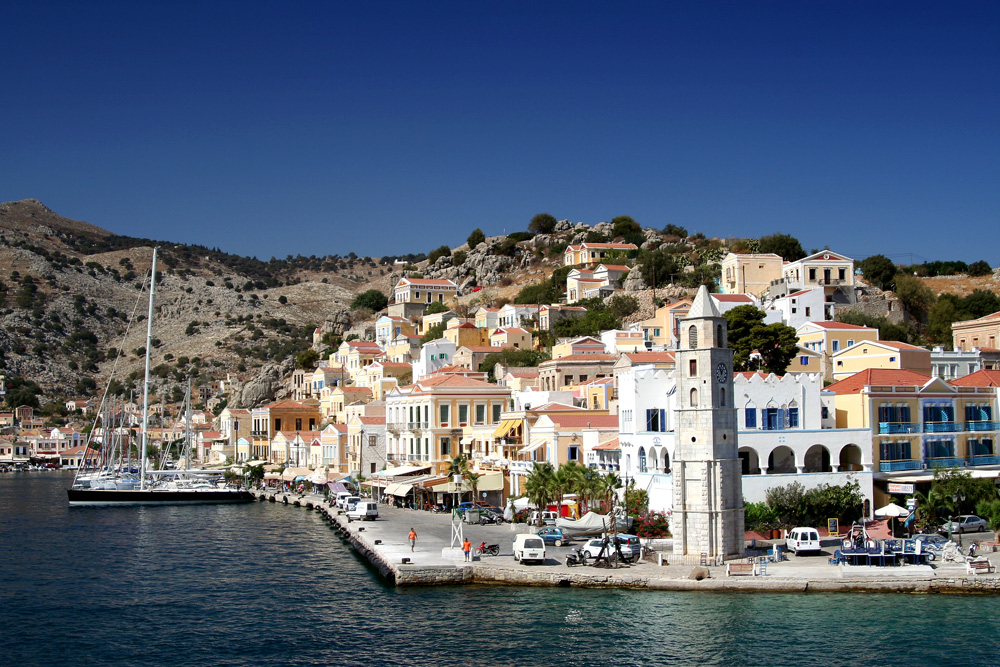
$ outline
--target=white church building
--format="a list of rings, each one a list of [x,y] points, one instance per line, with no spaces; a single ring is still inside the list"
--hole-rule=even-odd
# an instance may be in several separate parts
[[[733,397],[738,423],[738,452],[742,466],[742,491],[745,502],[763,502],[768,489],[799,482],[807,489],[826,484],[841,485],[853,480],[858,482],[865,498],[871,499],[873,470],[871,429],[836,429],[832,394],[824,393],[821,375],[813,373],[778,375],[755,373],[737,373],[733,379]],[[624,480],[648,492],[650,510],[670,512],[673,504],[672,462],[674,458],[677,400],[675,370],[669,372],[649,366],[637,366],[618,374],[620,475]]]

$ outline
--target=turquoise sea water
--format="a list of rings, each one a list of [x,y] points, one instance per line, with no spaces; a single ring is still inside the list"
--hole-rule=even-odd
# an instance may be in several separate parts
[[[137,508],[68,508],[64,491],[72,479],[65,473],[0,474],[0,665],[615,665],[915,665],[1000,665],[1000,597],[942,595],[788,594],[721,594],[498,587],[388,588],[314,512],[266,503],[237,506]]]

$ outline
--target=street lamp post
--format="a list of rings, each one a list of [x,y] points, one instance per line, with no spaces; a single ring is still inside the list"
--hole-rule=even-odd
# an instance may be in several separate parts
[[[959,490],[953,493],[952,498],[953,502],[952,509],[952,515],[949,520],[949,541],[951,541],[954,527],[954,514],[959,502],[965,502],[966,497],[963,491]],[[958,533],[958,545],[962,547],[962,534],[960,530]]]

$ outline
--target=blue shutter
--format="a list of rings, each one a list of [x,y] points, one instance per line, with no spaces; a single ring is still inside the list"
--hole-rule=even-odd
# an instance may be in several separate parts
[[[666,409],[660,409],[660,424],[659,424],[661,432],[667,432],[666,423]]]
[[[752,428],[756,428],[756,412],[754,408],[745,408],[745,427],[748,429]]]

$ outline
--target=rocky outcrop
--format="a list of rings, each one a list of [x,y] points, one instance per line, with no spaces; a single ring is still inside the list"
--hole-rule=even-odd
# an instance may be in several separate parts
[[[246,383],[238,396],[234,398],[231,407],[249,409],[256,407],[274,398],[282,383],[282,379],[293,371],[294,363],[291,358],[280,364],[268,364],[262,367],[256,377]]]

